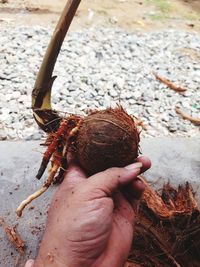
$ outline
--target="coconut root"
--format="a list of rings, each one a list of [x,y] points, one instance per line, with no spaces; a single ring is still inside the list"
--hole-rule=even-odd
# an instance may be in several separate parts
[[[78,132],[79,128],[81,124],[81,120],[74,116],[69,119],[63,121],[60,126],[57,132],[53,138],[53,141],[49,145],[46,152],[45,152],[39,172],[39,177],[45,171],[51,157],[53,156],[52,164],[53,164],[50,174],[43,186],[39,190],[32,194],[20,204],[16,211],[17,214],[20,218],[22,215],[22,213],[26,206],[30,204],[33,200],[37,198],[47,191],[50,186],[54,181],[54,178],[57,182],[63,180],[64,174],[66,170],[67,162],[67,154],[70,146],[74,138]],[[58,177],[55,178],[55,176],[59,169]],[[38,174],[37,177],[38,179]]]
[[[44,173],[51,158],[54,153],[58,148],[63,141],[65,141],[64,139],[65,135],[67,137],[70,131],[72,131],[75,127],[77,123],[79,120],[79,118],[74,116],[71,116],[67,119],[63,119],[56,133],[54,133],[50,136],[52,140],[51,141],[45,153],[44,154],[38,173],[36,176],[37,180],[41,179],[41,178]]]
[[[37,191],[29,196],[28,198],[21,202],[21,203],[17,209],[16,212],[19,217],[23,216],[22,215],[22,213],[25,207],[29,204],[35,199],[42,195],[43,193],[47,191],[47,190],[50,186],[51,185],[56,174],[60,166],[56,164],[54,164],[51,171],[49,176],[45,183],[44,184],[42,188],[41,188]]]

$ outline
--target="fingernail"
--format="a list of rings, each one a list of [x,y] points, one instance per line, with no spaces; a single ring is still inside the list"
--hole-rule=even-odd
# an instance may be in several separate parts
[[[34,261],[35,260],[30,259],[32,260],[28,260],[26,263],[25,267],[33,267]]]
[[[143,166],[141,162],[136,162],[138,163],[134,163],[129,165],[125,167],[125,169],[130,170],[139,169],[137,168],[142,168],[142,166]]]

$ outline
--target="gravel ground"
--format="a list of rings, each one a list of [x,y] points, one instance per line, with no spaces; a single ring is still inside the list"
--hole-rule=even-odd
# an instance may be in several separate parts
[[[142,136],[198,136],[199,128],[188,121],[182,119],[175,113],[175,106],[180,106],[186,112],[195,117],[199,117],[200,112],[200,35],[193,33],[182,32],[173,30],[149,33],[126,32],[120,29],[108,28],[91,28],[70,33],[64,44],[55,69],[55,73],[58,77],[54,84],[53,91],[53,102],[56,109],[65,112],[83,114],[91,109],[103,108],[120,104],[131,114],[142,119],[147,127],[147,131],[142,131]],[[0,45],[0,100],[0,140],[11,139],[20,139],[33,140],[40,139],[42,134],[32,117],[31,104],[31,92],[38,69],[52,32],[48,29],[36,26],[32,27],[1,28]],[[153,71],[179,85],[188,89],[183,95],[173,91],[157,81],[152,73]]]

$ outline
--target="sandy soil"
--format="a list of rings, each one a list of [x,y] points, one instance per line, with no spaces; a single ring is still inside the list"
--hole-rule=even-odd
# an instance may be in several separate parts
[[[130,29],[155,30],[162,28],[179,28],[200,31],[200,4],[199,0],[120,0],[83,0],[77,13],[76,19],[73,23],[73,27],[88,26],[98,24],[110,25],[110,24]],[[0,25],[10,24],[31,25],[48,25],[55,24],[67,0],[0,0]]]

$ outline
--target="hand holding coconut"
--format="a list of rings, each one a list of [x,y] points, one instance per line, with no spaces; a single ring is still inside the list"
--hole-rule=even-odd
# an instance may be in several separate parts
[[[20,218],[25,207],[38,197],[48,190],[48,189],[53,182],[62,181],[68,166],[67,157],[69,152],[76,158],[80,166],[90,175],[100,172],[112,167],[123,167],[129,164],[138,157],[139,145],[140,138],[136,120],[125,111],[122,106],[118,105],[114,108],[109,107],[103,110],[92,110],[86,117],[81,117],[75,114],[66,117],[62,117],[59,112],[52,109],[51,100],[51,92],[55,76],[53,76],[53,70],[63,42],[73,18],[79,5],[82,0],[68,0],[58,23],[53,34],[39,71],[37,77],[32,94],[32,103],[33,115],[39,127],[49,135],[44,145],[48,147],[43,156],[39,170],[36,176],[37,179],[41,179],[50,161],[52,165],[51,172],[41,188],[22,201],[16,211],[17,214]]]
[[[49,211],[49,215],[46,229],[38,256],[33,267],[44,266],[56,266],[91,267],[105,266],[121,267],[125,264],[132,242],[134,231],[135,212],[137,208],[138,201],[141,196],[144,189],[144,184],[136,176],[150,167],[150,161],[144,157],[139,157],[136,162],[124,168],[112,168],[94,175],[87,179],[83,171],[78,167],[72,164],[70,165],[69,170],[64,180],[55,195]],[[126,187],[126,197],[121,193]]]

